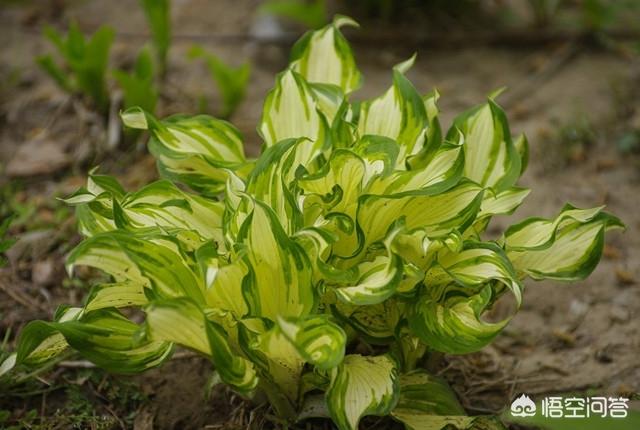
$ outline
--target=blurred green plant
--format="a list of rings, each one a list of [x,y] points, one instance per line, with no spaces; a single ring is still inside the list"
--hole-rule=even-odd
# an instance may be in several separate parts
[[[167,58],[171,40],[170,0],[140,0],[140,3],[146,15],[151,34],[157,62],[158,73],[160,77],[164,77],[167,69]]]
[[[7,251],[16,241],[16,239],[6,237],[8,233],[9,228],[13,220],[13,216],[7,216],[4,220],[0,222],[0,268],[6,265],[7,261],[6,257],[2,254]]]
[[[328,14],[325,0],[315,0],[311,1],[297,0],[271,0],[263,3],[259,9],[261,12],[293,21],[311,29],[317,29],[323,27],[328,21]]]
[[[544,27],[549,25],[554,17],[561,2],[561,0],[529,0],[529,5],[534,17],[535,25],[538,27]]]
[[[216,56],[205,51],[201,46],[195,45],[190,50],[188,54],[191,59],[202,58],[206,63],[208,67],[212,78],[216,84],[219,94],[221,98],[222,106],[219,116],[223,118],[228,118],[232,116],[245,96],[248,83],[251,71],[251,66],[247,61],[237,68],[226,64]]]
[[[618,22],[624,13],[631,13],[638,9],[638,2],[635,0],[622,0],[618,1],[606,0],[583,0],[579,2],[572,2],[565,0],[529,0],[529,5],[533,14],[535,22],[538,27],[544,27],[550,25],[560,10],[572,10],[577,17],[579,28],[587,33],[597,35],[603,32],[607,27],[611,27],[612,25],[625,26],[625,24]]]
[[[623,133],[621,137],[616,141],[616,145],[619,151],[624,154],[634,153],[640,151],[640,130],[630,130]]]
[[[556,136],[556,141],[558,142],[561,155],[558,159],[573,162],[582,162],[586,157],[588,149],[596,143],[598,137],[596,133],[595,128],[589,118],[585,115],[578,115],[578,116],[564,123],[559,123]]]
[[[126,109],[135,106],[140,106],[149,111],[154,113],[158,98],[158,92],[155,85],[154,78],[154,69],[152,56],[150,50],[146,47],[141,50],[138,56],[131,72],[127,72],[123,70],[113,70],[113,76],[124,93],[124,108]]]
[[[583,0],[581,4],[582,24],[585,29],[590,31],[597,32],[602,31],[604,27],[613,22],[620,8],[620,2],[610,2],[603,0]]]
[[[66,38],[52,27],[45,27],[44,34],[57,49],[59,55],[63,61],[63,66],[58,65],[51,55],[39,56],[36,60],[40,67],[64,90],[76,94],[80,94],[90,100],[97,109],[103,113],[108,112],[109,98],[106,75],[109,58],[109,53],[114,34],[112,28],[105,26],[100,27],[91,37],[86,38],[76,23],[71,23]]]

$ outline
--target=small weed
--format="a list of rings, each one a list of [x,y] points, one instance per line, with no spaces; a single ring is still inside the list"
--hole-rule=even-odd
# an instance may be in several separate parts
[[[114,34],[113,30],[109,26],[104,26],[99,29],[90,37],[86,39],[76,23],[72,23],[66,37],[61,34],[51,27],[45,27],[45,35],[57,49],[59,55],[63,61],[63,66],[58,65],[51,55],[39,56],[36,61],[44,71],[64,90],[76,94],[80,94],[89,100],[100,111],[104,113],[108,110],[109,99],[106,76],[109,58],[109,53]]]
[[[201,46],[193,46],[189,52],[189,58],[203,58],[208,66],[211,76],[217,86],[218,91],[222,100],[222,107],[219,116],[223,118],[228,118],[234,113],[245,96],[247,86],[251,71],[251,67],[249,63],[245,63],[238,67],[233,67],[226,64],[216,56],[207,52]],[[204,107],[207,107],[205,102]]]
[[[171,40],[171,27],[170,4],[170,0],[140,0],[140,4],[144,10],[150,29],[157,62],[158,71],[160,76],[164,76],[167,68],[167,58]]]

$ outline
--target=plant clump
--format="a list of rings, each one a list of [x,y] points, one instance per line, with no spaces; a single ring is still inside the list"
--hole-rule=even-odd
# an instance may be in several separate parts
[[[357,24],[339,16],[329,26],[307,33],[294,47],[289,67],[277,76],[274,87],[267,96],[258,129],[264,143],[259,158],[246,158],[240,133],[230,123],[204,115],[177,115],[161,120],[136,107],[121,114],[126,126],[150,132],[149,148],[164,179],[129,193],[113,178],[91,172],[87,185],[66,200],[75,207],[83,240],[68,256],[69,273],[77,266],[92,266],[110,275],[113,281],[94,286],[82,307],[61,307],[52,322],[33,321],[22,330],[16,353],[1,365],[4,372],[15,366],[35,366],[71,348],[99,366],[119,373],[138,373],[167,361],[178,344],[209,357],[221,380],[243,396],[268,399],[276,414],[287,423],[314,416],[329,416],[340,430],[355,430],[364,415],[390,416],[410,429],[432,429],[451,424],[464,429],[479,418],[467,417],[448,386],[421,366],[432,351],[461,355],[479,350],[492,341],[512,318],[489,322],[482,316],[501,296],[510,295],[519,308],[525,278],[573,281],[589,276],[601,257],[605,232],[623,225],[600,207],[584,210],[566,204],[554,219],[530,218],[509,227],[497,240],[487,240],[484,234],[493,216],[513,213],[530,191],[516,185],[527,164],[527,142],[523,136],[512,137],[505,114],[493,97],[458,116],[445,133],[438,118],[438,92],[422,96],[405,76],[415,58],[393,67],[391,86],[382,96],[356,104],[349,101],[362,78],[341,28]],[[143,309],[145,317],[142,324],[128,318],[126,308]],[[357,341],[372,346],[368,355],[350,353]]]

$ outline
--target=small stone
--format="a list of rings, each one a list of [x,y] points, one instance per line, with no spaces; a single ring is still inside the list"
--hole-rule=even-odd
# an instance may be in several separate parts
[[[33,266],[32,271],[32,281],[36,284],[42,286],[48,286],[52,285],[55,281],[55,273],[56,273],[54,261],[51,259],[47,259],[36,262]]]
[[[632,273],[628,271],[619,268],[615,270],[615,274],[618,282],[621,285],[630,285],[635,284],[636,281]]]
[[[630,320],[631,314],[630,316],[630,312],[627,308],[620,306],[615,306],[615,305],[611,307],[610,317],[613,322],[622,323],[626,323]]]
[[[573,346],[577,340],[575,335],[571,333],[561,329],[555,329],[551,332],[555,337],[563,343],[569,346]]]
[[[607,347],[603,349],[597,350],[595,353],[595,357],[597,361],[604,364],[608,364],[613,362],[614,361],[613,356],[607,351]]]

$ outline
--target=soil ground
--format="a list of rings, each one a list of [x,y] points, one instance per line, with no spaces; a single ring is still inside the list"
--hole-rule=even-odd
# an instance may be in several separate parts
[[[499,99],[507,110],[513,133],[526,132],[531,146],[530,166],[521,183],[534,191],[516,214],[494,221],[494,232],[525,216],[554,216],[566,201],[583,208],[604,204],[627,224],[627,231],[609,235],[601,264],[587,280],[568,285],[552,282],[528,283],[522,309],[492,346],[470,356],[444,358],[439,372],[450,381],[470,413],[498,412],[510,403],[516,393],[543,394],[572,392],[627,395],[640,392],[640,283],[640,160],[637,154],[620,151],[621,138],[640,129],[640,60],[627,47],[600,48],[570,41],[523,48],[490,46],[474,43],[444,49],[405,44],[375,46],[356,42],[354,49],[366,81],[357,98],[377,96],[390,84],[390,67],[418,50],[418,61],[408,75],[422,93],[438,88],[444,125],[448,125],[456,113],[483,101],[487,94],[505,85],[509,90]],[[88,32],[105,23],[117,29],[112,63],[129,65],[146,39],[146,24],[135,0],[87,1],[61,1],[0,5],[0,182],[4,203],[20,210],[20,239],[10,253],[10,266],[0,270],[0,336],[7,332],[10,345],[19,329],[32,318],[50,318],[57,304],[82,302],[87,282],[67,279],[62,268],[66,253],[78,240],[71,212],[54,199],[70,193],[83,184],[104,135],[104,127],[80,104],[71,100],[34,66],[34,56],[51,50],[40,34],[44,23],[60,26],[72,17]],[[162,367],[132,379],[108,375],[74,361],[39,377],[20,392],[1,394],[0,410],[9,410],[12,419],[53,428],[244,428],[265,418],[225,389],[207,389],[212,373],[207,361],[185,354]],[[261,101],[273,82],[273,75],[287,64],[288,45],[243,38],[255,26],[257,1],[174,0],[173,21],[175,33],[161,114],[196,111],[202,94],[216,107],[215,88],[203,65],[186,59],[187,49],[196,41],[232,64],[251,58],[253,70],[247,98],[232,119],[245,135],[249,154],[258,154],[259,140],[254,129],[261,112]],[[156,177],[153,161],[143,150],[114,153],[101,159],[101,170],[117,176],[132,190]]]

